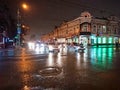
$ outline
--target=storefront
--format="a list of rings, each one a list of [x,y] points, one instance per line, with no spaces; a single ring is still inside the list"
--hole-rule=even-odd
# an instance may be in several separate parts
[[[91,36],[91,45],[111,45],[115,44],[116,41],[116,37],[111,36],[107,37],[109,36]]]
[[[57,43],[66,43],[66,38],[57,38]]]
[[[74,36],[72,39],[73,42],[78,43],[79,43],[79,37],[78,36]]]
[[[91,40],[89,35],[82,35],[80,36],[79,37],[79,43],[81,43],[85,46],[87,46],[91,44]]]

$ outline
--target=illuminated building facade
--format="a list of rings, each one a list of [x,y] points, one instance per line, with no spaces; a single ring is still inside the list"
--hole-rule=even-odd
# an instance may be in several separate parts
[[[59,43],[71,43],[73,42],[78,43],[82,43],[87,46],[88,45],[104,45],[108,44],[112,45],[116,43],[117,42],[119,42],[120,44],[120,26],[119,19],[117,17],[113,16],[111,16],[107,18],[100,18],[94,17],[88,12],[82,12],[80,16],[80,17],[77,18],[73,20],[69,21],[64,21],[60,26],[56,27],[55,28],[52,32],[41,37],[43,38],[40,38],[44,41],[48,41],[49,38],[49,41],[54,40],[52,41],[57,41]]]

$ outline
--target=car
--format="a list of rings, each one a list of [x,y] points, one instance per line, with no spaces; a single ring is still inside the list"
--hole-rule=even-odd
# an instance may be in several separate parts
[[[51,44],[49,46],[48,44],[49,52],[59,52],[60,50],[59,45]]]
[[[75,52],[84,52],[85,48],[83,44],[78,44],[74,45]]]

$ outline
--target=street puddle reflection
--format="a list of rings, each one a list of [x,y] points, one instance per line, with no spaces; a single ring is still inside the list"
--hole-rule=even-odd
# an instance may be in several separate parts
[[[28,85],[30,80],[31,80],[32,75],[29,73],[32,72],[35,66],[34,67],[34,62],[30,61],[25,61],[27,60],[23,61],[20,61],[17,65],[16,63],[17,72],[21,74],[19,75],[20,79],[24,85]]]
[[[76,53],[76,58],[77,62],[76,60],[76,65],[78,69],[81,67],[82,67],[86,68],[87,66],[87,62],[89,61],[87,57],[88,57],[87,54],[88,53],[83,52],[85,53]]]
[[[103,70],[112,68],[113,66],[112,67],[113,63],[113,53],[114,55],[113,50],[115,48],[95,48],[91,49],[91,55],[90,53],[91,58],[90,56],[91,60],[91,64],[94,66],[97,66],[93,68],[95,68]]]
[[[78,68],[79,68],[84,65],[84,67],[87,67],[89,63],[90,64],[93,66],[93,69],[106,70],[104,69],[108,70],[106,69],[111,69],[113,66],[113,62],[114,48],[108,47],[110,48],[99,47],[97,48],[92,48],[88,50],[87,50],[83,53],[76,53],[76,61],[77,59],[76,64]]]
[[[49,53],[48,58],[46,64],[48,66],[57,66],[61,67],[63,64],[63,60],[66,60],[67,58],[67,53],[65,52],[61,52],[61,51],[58,53]]]
[[[54,55],[53,57],[54,54],[53,53],[49,53],[47,63],[48,66],[53,66],[54,64],[54,57],[53,59]]]

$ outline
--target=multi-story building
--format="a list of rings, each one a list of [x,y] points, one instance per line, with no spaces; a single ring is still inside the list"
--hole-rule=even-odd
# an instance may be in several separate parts
[[[49,35],[46,34],[46,35],[42,37],[42,40],[44,40],[44,38],[48,38],[52,40],[56,40],[59,43],[73,43],[71,42],[79,43],[83,43],[85,45],[90,45],[107,44],[116,44],[114,43],[119,42],[120,44],[120,23],[118,18],[114,16],[111,16],[107,18],[100,18],[94,17],[88,12],[82,12],[80,16],[80,17],[77,18],[73,20],[66,22],[64,22],[59,26],[54,29],[52,33],[49,33]]]

